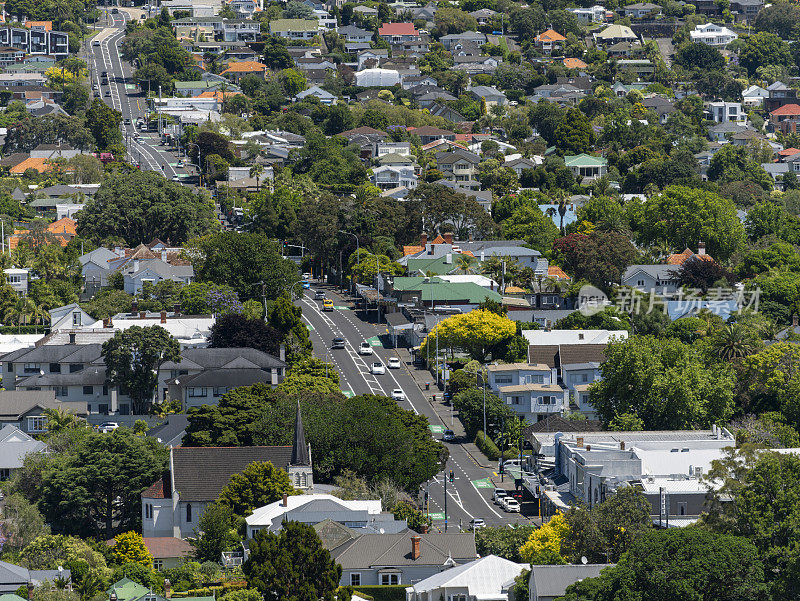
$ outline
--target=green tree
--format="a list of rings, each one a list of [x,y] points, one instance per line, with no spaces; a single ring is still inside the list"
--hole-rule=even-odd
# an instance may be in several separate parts
[[[10,550],[20,550],[24,548],[39,536],[49,534],[49,528],[46,524],[42,515],[34,504],[29,502],[19,492],[5,497],[3,513],[4,520],[1,527],[2,533],[6,540],[4,547]]]
[[[533,248],[542,253],[548,252],[552,249],[553,243],[559,235],[559,230],[550,218],[546,216],[536,204],[526,204],[513,211],[509,218],[502,222],[503,235],[508,239],[523,239]]]
[[[132,414],[146,414],[153,399],[158,381],[158,370],[163,362],[180,361],[179,343],[164,329],[159,326],[144,327],[134,326],[126,330],[116,332],[113,338],[103,343],[102,355],[108,371],[107,376],[109,384],[126,390],[132,402]]]
[[[768,346],[759,352],[745,357],[741,362],[742,373],[740,385],[743,391],[741,402],[748,411],[780,411],[790,423],[796,427],[800,425],[800,371],[800,351],[797,344],[790,342],[778,342]]]
[[[306,77],[300,72],[294,69],[288,68],[280,72],[280,80],[287,95],[291,98],[295,97],[300,92],[306,89],[307,85]]]
[[[726,260],[741,247],[744,240],[744,229],[737,215],[735,206],[731,201],[711,192],[679,186],[671,186],[660,194],[651,196],[643,203],[630,203],[627,207],[636,238],[640,243],[651,244],[665,240],[673,249],[697,248],[700,241],[706,243],[709,254],[720,262]]]
[[[494,527],[490,526],[476,530],[475,537],[477,553],[482,557],[492,554],[517,563],[522,563],[522,558],[519,552],[520,548],[528,541],[535,528],[533,525],[518,524],[513,527]]]
[[[190,539],[195,558],[199,561],[206,561],[221,562],[222,552],[231,550],[239,543],[239,538],[232,526],[234,519],[234,514],[229,506],[215,502],[206,507],[199,519],[194,538]]]
[[[268,318],[269,325],[281,334],[283,339],[287,341],[286,357],[288,364],[293,365],[304,358],[311,356],[312,347],[308,330],[302,320],[302,311],[300,307],[296,306],[287,297],[281,296],[271,306]]]
[[[300,361],[294,365],[278,388],[288,395],[298,394],[304,391],[314,391],[328,393],[340,392],[339,374],[334,365],[327,363],[320,359],[314,357],[310,357]]]
[[[213,348],[254,348],[275,356],[279,354],[279,346],[284,337],[281,333],[266,323],[260,318],[249,319],[240,314],[228,314],[217,318],[210,331],[209,346]]]
[[[473,440],[478,431],[483,429],[483,423],[484,395],[483,391],[476,388],[471,388],[459,392],[453,396],[453,407],[459,413],[459,417],[465,429],[467,440]],[[510,422],[514,416],[513,411],[492,392],[487,391],[485,396],[486,418],[488,432],[486,433],[490,438],[495,439],[502,429],[505,422]]]
[[[786,40],[797,39],[798,29],[800,22],[800,8],[788,2],[779,2],[766,7],[759,11],[753,26],[758,31],[775,33],[781,38]]]
[[[601,367],[603,378],[591,386],[590,398],[602,421],[609,423],[616,417],[625,414],[634,415],[643,421],[646,429],[682,429],[696,427],[708,427],[711,423],[725,422],[733,413],[734,374],[729,364],[715,364],[707,365],[698,348],[673,339],[659,340],[649,336],[635,336],[625,341],[611,342],[605,350],[606,360]]]
[[[739,54],[739,62],[752,76],[760,66],[776,65],[783,66],[788,68],[792,63],[791,51],[788,44],[775,33],[762,31],[749,36],[745,39]]]
[[[563,543],[571,534],[570,526],[564,514],[558,513],[553,516],[539,528],[533,531],[527,541],[518,551],[524,562],[537,565],[562,564],[568,563],[562,554],[561,549]]]
[[[153,561],[153,557],[145,544],[141,535],[133,531],[129,531],[118,534],[114,537],[115,544],[111,549],[111,555],[115,564],[138,563],[146,567],[152,567]]]
[[[122,116],[120,112],[110,107],[97,97],[92,103],[90,108],[86,113],[86,122],[95,140],[97,146],[99,150],[104,151],[121,146],[122,142],[122,135],[120,127]]]
[[[243,566],[244,573],[247,578],[248,586],[257,590],[264,596],[265,601],[282,601],[286,599],[293,599],[299,601],[333,601],[335,592],[338,588],[342,569],[331,557],[329,551],[324,548],[312,526],[295,522],[287,522],[277,535],[264,530],[257,533],[250,547],[250,556]]]
[[[754,545],[744,538],[717,534],[698,528],[676,528],[665,530],[653,530],[637,538],[616,566],[604,570],[599,578],[590,578],[568,587],[564,601],[611,601],[617,599],[690,599],[700,601],[738,601],[764,597],[767,592],[764,580],[764,566]]]
[[[409,528],[417,532],[423,532],[432,526],[432,518],[426,515],[411,503],[407,501],[400,501],[391,510],[395,519],[400,520],[405,519]]]
[[[577,154],[588,152],[594,143],[595,137],[590,122],[582,112],[575,108],[568,108],[564,117],[555,130],[555,137],[559,148],[566,153]]]
[[[506,342],[516,334],[516,326],[514,322],[491,311],[477,309],[465,314],[454,315],[440,322],[429,333],[421,346],[420,354],[424,356],[428,350],[437,347],[437,338],[439,349],[456,348],[464,350],[470,357],[482,362],[491,353],[495,353],[500,345]]]
[[[575,233],[556,240],[552,246],[560,259],[559,263],[577,280],[584,279],[605,290],[610,290],[612,286],[619,282],[627,267],[635,262],[638,252],[626,235],[614,232],[595,231],[588,235]]]
[[[720,69],[725,66],[725,60],[719,50],[706,44],[697,42],[699,43],[690,43],[680,47],[676,55],[675,62],[688,69],[696,69],[707,70]]]
[[[253,510],[281,499],[284,494],[290,495],[299,494],[292,486],[290,479],[285,470],[276,467],[270,462],[252,462],[240,473],[234,474],[220,493],[217,503],[224,507],[228,507],[235,516],[245,517],[251,514]]]
[[[710,179],[720,184],[743,181],[750,181],[760,186],[765,190],[773,190],[773,181],[760,164],[749,152],[747,148],[733,144],[726,144],[721,150],[713,155],[707,174]]]
[[[100,242],[108,238],[118,239],[123,238],[129,245],[148,243],[156,237],[174,244],[179,244],[194,236],[208,232],[213,226],[213,205],[207,197],[175,182],[169,181],[153,171],[132,170],[128,173],[118,173],[108,177],[78,215],[78,232],[80,236]],[[120,215],[126,215],[121,222]]]

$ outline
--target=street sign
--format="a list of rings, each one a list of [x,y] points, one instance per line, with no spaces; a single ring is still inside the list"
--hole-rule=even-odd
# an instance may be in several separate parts
[[[383,345],[378,336],[373,336],[375,337],[368,338],[367,341],[372,347],[383,347]]]
[[[477,488],[494,488],[494,483],[493,485],[492,481],[488,478],[481,479],[472,481],[472,484]]]
[[[432,520],[437,521],[444,521],[445,517],[444,513],[442,512],[431,512],[428,514]]]
[[[348,398],[351,398],[355,396],[355,393],[351,390],[344,390],[343,389],[342,394]]]
[[[309,331],[315,331],[315,330],[314,326],[310,324],[306,324],[306,328],[307,327]]]
[[[445,429],[444,426],[440,425],[429,425],[429,428],[431,432],[435,434],[439,434],[443,433]]]
[[[347,311],[351,310],[351,308],[346,306],[335,306],[334,308],[337,310],[343,311]]]

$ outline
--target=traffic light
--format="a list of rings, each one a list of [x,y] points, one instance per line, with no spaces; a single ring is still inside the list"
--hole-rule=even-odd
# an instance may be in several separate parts
[[[454,471],[452,470],[450,470],[449,476],[449,480],[451,483],[454,482]]]
[[[502,462],[501,463],[499,469],[500,474],[504,474],[504,466]]]

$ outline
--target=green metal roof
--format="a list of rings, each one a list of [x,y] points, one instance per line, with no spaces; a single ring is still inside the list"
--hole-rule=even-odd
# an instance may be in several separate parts
[[[607,159],[600,157],[596,157],[581,153],[583,154],[568,156],[564,156],[564,162],[567,167],[571,167],[575,166],[579,167],[602,166],[607,166]]]
[[[394,277],[394,289],[402,292],[415,291],[420,291],[420,300],[424,302],[443,303],[458,301],[463,301],[473,304],[477,304],[487,300],[502,301],[502,296],[495,291],[488,290],[472,282],[456,283],[450,283],[435,277],[430,278],[426,283],[426,277]]]

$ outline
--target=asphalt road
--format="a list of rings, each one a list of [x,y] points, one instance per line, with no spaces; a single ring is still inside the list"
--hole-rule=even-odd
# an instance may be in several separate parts
[[[335,308],[332,312],[321,312],[322,301],[313,301],[313,290],[307,290],[298,303],[302,307],[304,319],[309,327],[315,355],[335,365],[340,374],[341,387],[346,395],[371,394],[391,395],[392,390],[399,388],[404,391],[406,400],[399,403],[403,408],[428,417],[433,436],[441,440],[441,430],[450,426],[453,415],[439,415],[412,375],[413,365],[405,362],[400,369],[386,369],[386,375],[371,375],[370,364],[378,359],[386,366],[390,357],[400,356],[394,349],[382,347],[379,335],[386,339],[386,328],[362,319],[362,312],[353,310],[352,304],[326,286],[327,298],[333,300]],[[429,491],[429,509],[434,518],[434,527],[444,530],[444,480],[452,469],[455,475],[454,483],[447,482],[447,506],[448,532],[458,531],[459,524],[466,530],[472,518],[483,518],[488,525],[503,525],[517,523],[529,523],[527,519],[519,514],[506,513],[491,501],[493,486],[489,478],[500,482],[493,469],[481,467],[459,442],[444,442],[450,452],[450,457],[443,471],[422,487]],[[361,357],[357,351],[362,341],[368,341],[373,347],[374,355]],[[334,337],[343,337],[347,342],[345,349],[331,350],[331,342]]]
[[[104,28],[92,38],[88,58],[91,63],[92,84],[96,85],[104,102],[121,113],[123,118],[122,130],[124,143],[128,149],[129,159],[139,164],[142,169],[157,171],[169,178],[179,177],[181,181],[191,179],[193,171],[192,166],[178,167],[178,156],[159,144],[159,134],[152,132],[139,132],[139,140],[134,139],[136,119],[145,117],[147,110],[145,96],[132,80],[133,67],[120,57],[120,46],[125,34],[125,23],[130,17],[124,10],[116,14],[108,14],[110,26]],[[102,72],[108,74],[108,85],[102,85]],[[94,45],[95,41],[99,41],[99,46]]]

